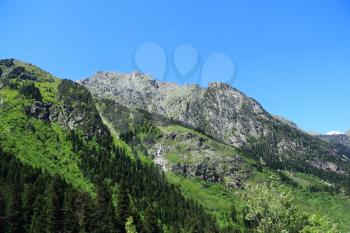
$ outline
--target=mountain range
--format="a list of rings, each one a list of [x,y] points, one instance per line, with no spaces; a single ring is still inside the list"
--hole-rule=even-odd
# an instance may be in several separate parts
[[[350,153],[350,138],[349,133],[345,134],[341,134],[334,134],[328,135],[330,134],[324,135],[318,135],[318,136],[320,139],[330,143],[340,151],[342,151],[344,154],[349,155]]]
[[[350,166],[349,137],[345,135],[327,136],[313,136],[306,133],[290,121],[270,114],[256,101],[228,84],[213,82],[206,88],[195,85],[182,85],[158,81],[149,76],[136,72],[125,74],[114,72],[99,72],[91,77],[77,82],[59,79],[31,64],[12,59],[0,60],[0,229],[6,232],[155,232],[349,232],[350,221],[348,217],[350,205]]]
[[[343,153],[314,137],[310,136],[289,123],[268,113],[258,102],[225,83],[210,83],[207,89],[202,88],[197,85],[191,85],[181,86],[171,83],[160,82],[140,73],[124,74],[109,72],[100,72],[89,79],[84,80],[80,83],[89,89],[95,98],[107,98],[130,108],[143,110],[153,114],[158,114],[204,133],[219,141],[240,149],[245,150],[253,156],[268,163],[274,163],[274,159],[278,159],[281,166],[293,166],[294,169],[303,170],[304,163],[316,172],[326,173],[330,171],[341,174],[349,169],[349,158]]]

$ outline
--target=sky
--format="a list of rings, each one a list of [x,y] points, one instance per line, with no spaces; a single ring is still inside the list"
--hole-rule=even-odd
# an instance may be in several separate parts
[[[272,0],[224,0],[220,1],[188,0],[100,0],[96,1],[82,0],[0,0],[0,58],[15,58],[35,64],[59,77],[76,80],[90,76],[100,70],[127,72],[138,70],[150,74],[158,79],[180,83],[198,83],[204,87],[211,81],[227,82],[258,101],[271,113],[283,116],[295,122],[305,130],[324,133],[334,130],[344,132],[350,128],[350,32],[350,0],[288,0],[284,1]]]

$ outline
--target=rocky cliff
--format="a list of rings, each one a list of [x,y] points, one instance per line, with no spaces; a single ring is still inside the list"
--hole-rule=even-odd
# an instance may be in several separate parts
[[[322,140],[330,143],[336,148],[340,151],[341,151],[345,154],[350,158],[350,136],[349,136],[345,134],[339,134],[337,135],[318,135],[318,137]]]
[[[182,86],[172,83],[160,82],[140,73],[123,74],[112,72],[99,72],[90,78],[79,82],[89,89],[95,98],[108,98],[129,108],[141,109],[150,113],[158,114],[187,126],[198,130],[218,140],[238,148],[244,149],[254,157],[272,163],[282,163],[284,167],[292,165],[302,169],[299,165],[305,163],[316,169],[345,174],[349,166],[349,160],[342,152],[325,142],[307,134],[282,120],[271,115],[256,101],[228,84],[215,82],[209,84],[208,88],[203,88],[196,85],[188,85]]]

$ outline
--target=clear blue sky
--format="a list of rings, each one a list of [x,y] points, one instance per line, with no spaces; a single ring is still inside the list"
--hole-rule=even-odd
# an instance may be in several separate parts
[[[141,0],[108,1],[68,0],[30,0],[26,1],[12,0],[0,0],[0,58],[13,57],[33,63],[60,77],[74,79],[79,79],[90,75],[99,70],[114,70],[124,72],[129,72],[136,69],[134,55],[137,48],[145,42],[157,42],[164,50],[164,54],[158,51],[142,62],[158,61],[167,68],[164,79],[179,82],[190,81],[195,82],[201,75],[200,68],[211,53],[224,53],[233,59],[235,64],[235,77],[233,85],[259,101],[270,112],[287,117],[305,129],[322,132],[334,130],[344,131],[350,128],[350,0],[340,0],[246,1],[207,1],[171,0],[167,1]],[[175,48],[182,44],[192,45],[198,51],[199,59],[195,69],[186,79],[180,78],[171,60]],[[190,58],[183,57],[179,62],[188,63]],[[213,70],[220,68],[220,64],[214,64]],[[212,80],[222,80],[219,75]],[[165,55],[169,62],[164,62]]]

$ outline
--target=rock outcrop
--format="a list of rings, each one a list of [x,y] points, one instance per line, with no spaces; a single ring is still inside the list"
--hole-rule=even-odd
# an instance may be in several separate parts
[[[335,135],[316,135],[322,140],[328,142],[334,147],[338,150],[345,154],[349,159],[350,157],[350,136],[349,136],[346,134],[339,134]]]
[[[292,125],[269,114],[258,102],[227,84],[216,82],[210,83],[208,88],[202,88],[197,85],[188,85],[182,86],[172,83],[160,82],[140,73],[124,74],[112,72],[99,72],[91,78],[80,81],[81,84],[88,88],[96,98],[108,98],[129,108],[140,109],[154,114],[158,114],[205,133],[218,140],[239,148],[249,150],[256,157],[262,156],[266,160],[271,160],[271,156],[280,161],[297,166],[303,161],[317,168],[315,161],[331,162],[339,165],[338,170],[348,169],[349,160],[342,152],[315,137],[309,135]]]

